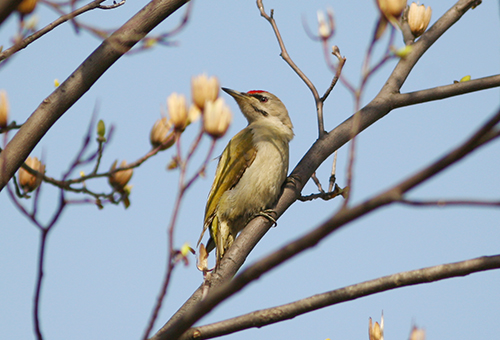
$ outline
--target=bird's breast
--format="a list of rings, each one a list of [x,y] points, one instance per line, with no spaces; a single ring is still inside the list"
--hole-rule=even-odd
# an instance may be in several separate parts
[[[230,220],[235,220],[242,217],[249,217],[269,207],[269,205],[275,202],[281,192],[281,187],[287,176],[289,159],[288,147],[288,143],[276,138],[270,138],[254,139],[257,151],[256,157],[250,166],[246,169],[238,183],[234,188],[223,194],[219,206],[219,211],[224,212],[225,217]]]

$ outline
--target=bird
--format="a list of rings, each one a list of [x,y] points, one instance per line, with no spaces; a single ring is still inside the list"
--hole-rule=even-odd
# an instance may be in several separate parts
[[[230,140],[219,159],[214,180],[208,198],[206,206],[203,229],[198,244],[199,245],[207,229],[210,231],[210,238],[206,246],[207,254],[216,247],[216,267],[233,242],[237,235],[246,225],[248,221],[257,215],[266,217],[275,223],[270,208],[277,200],[281,192],[281,188],[287,177],[289,161],[289,144],[294,135],[293,128],[287,109],[278,97],[266,91],[254,90],[245,93],[227,88],[221,89],[234,98],[243,114],[248,121],[248,125]]]

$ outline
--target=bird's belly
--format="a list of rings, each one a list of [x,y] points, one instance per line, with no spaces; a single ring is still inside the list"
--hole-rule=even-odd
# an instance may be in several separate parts
[[[257,144],[258,151],[254,162],[246,169],[237,185],[232,189],[223,194],[220,201],[218,210],[221,214],[222,219],[232,220],[234,221],[242,218],[246,219],[263,210],[276,201],[281,190],[281,187],[286,177],[288,169],[288,150],[279,148],[273,143],[263,142]]]

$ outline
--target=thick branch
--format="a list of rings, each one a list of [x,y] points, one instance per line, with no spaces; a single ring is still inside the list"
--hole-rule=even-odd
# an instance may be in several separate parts
[[[44,135],[52,126],[80,97],[84,95],[108,68],[156,26],[187,2],[189,0],[154,0],[147,5],[99,46],[50,96],[46,98],[24,124],[14,137],[0,154],[0,192]]]
[[[436,266],[394,274],[316,295],[283,305],[257,311],[209,325],[192,328],[180,338],[184,340],[195,339],[201,340],[229,334],[246,329],[264,326],[290,319],[303,314],[329,306],[356,299],[396,288],[438,281],[445,279],[468,275],[473,273],[500,268],[500,255],[476,258],[464,261]]]

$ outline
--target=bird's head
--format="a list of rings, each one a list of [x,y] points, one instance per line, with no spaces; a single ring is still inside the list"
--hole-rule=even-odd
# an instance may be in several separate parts
[[[229,94],[235,99],[244,115],[250,124],[263,120],[277,118],[280,122],[291,130],[294,128],[290,119],[286,108],[279,98],[271,93],[264,91],[250,91],[245,93],[226,88],[222,88],[222,90]]]

